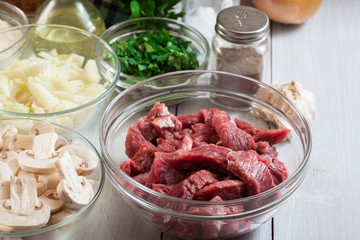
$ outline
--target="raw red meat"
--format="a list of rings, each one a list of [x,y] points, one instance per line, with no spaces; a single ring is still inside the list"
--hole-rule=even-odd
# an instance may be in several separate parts
[[[146,186],[151,187],[155,183],[170,184],[174,184],[180,181],[185,178],[185,173],[181,172],[183,163],[182,155],[185,154],[183,150],[179,149],[179,150],[169,153],[159,152],[155,152],[155,157],[150,171],[149,172],[148,183],[147,181]]]
[[[273,159],[272,163],[268,164],[267,166],[271,174],[275,184],[277,185],[286,180],[288,176],[288,172],[283,162],[280,162],[277,158]]]
[[[243,182],[239,180],[226,180],[222,181],[218,181],[206,186],[197,192],[195,196],[195,199],[204,201],[208,201],[216,197],[217,196],[221,198],[223,200],[229,200],[236,199],[248,196],[246,184]]]
[[[129,128],[125,143],[126,153],[132,160],[120,164],[120,168],[140,183],[161,193],[183,198],[210,201],[230,200],[244,197],[265,191],[282,182],[288,177],[288,172],[283,163],[278,160],[278,152],[272,144],[284,141],[289,133],[289,130],[267,129],[255,126],[235,118],[236,125],[232,123],[230,117],[226,112],[215,109],[207,110],[203,109],[198,113],[187,114],[177,117],[169,112],[164,104],[156,103],[147,116],[142,117]],[[216,237],[219,231],[229,230],[229,234],[237,230],[239,226],[248,222],[240,222],[228,225],[216,222],[212,231],[206,226],[199,224],[197,228],[193,226],[187,226],[186,222],[172,222],[174,228],[184,229],[184,237],[189,229],[195,230],[203,237]],[[223,214],[233,214],[235,210],[232,210]],[[238,212],[243,211],[243,206],[239,206]],[[195,208],[190,211],[205,211]]]
[[[183,128],[188,128],[195,124],[200,123],[204,123],[204,118],[202,114],[200,113],[191,113],[189,114],[177,116],[178,120],[182,123]]]
[[[164,105],[166,104],[160,103],[156,103],[151,109],[147,117],[152,120],[158,117],[167,116],[171,115],[171,114],[168,110],[168,108]]]
[[[230,172],[239,178],[246,183],[249,195],[254,195],[265,191],[273,187],[273,180],[268,168],[264,163],[258,160],[257,154],[249,151],[245,152],[246,151],[233,151],[228,154],[228,168]]]
[[[206,170],[201,170],[194,173],[187,178],[183,180],[170,189],[171,190],[167,192],[167,195],[184,199],[188,199],[191,200],[197,192],[205,186],[215,182],[217,181],[216,176],[210,172]]]
[[[139,118],[137,125],[138,123],[138,127],[141,133],[147,141],[151,142],[158,137],[159,134],[158,133],[149,120],[147,116],[146,116]]]
[[[191,136],[194,140],[211,144],[216,144],[220,139],[216,132],[214,128],[208,124],[198,123],[195,124],[191,126],[194,132]]]
[[[156,129],[158,133],[162,134],[164,131],[168,131],[173,132],[175,125],[172,120],[171,117],[172,116],[161,116],[163,117],[158,117],[154,119],[151,123],[155,129]]]
[[[123,162],[119,165],[120,169],[122,169],[125,173],[131,177],[134,177],[139,174],[143,173],[142,169],[138,166],[132,160],[128,160],[130,161]]]
[[[156,149],[152,144],[146,143],[144,144],[143,144],[132,158],[131,160],[143,171],[141,172],[146,172],[150,171],[153,161],[154,157],[154,153]]]
[[[133,179],[141,184],[145,185],[146,181],[147,182],[148,175],[147,171],[146,173],[143,173],[138,175],[134,177],[133,178]]]
[[[193,141],[191,137],[188,135],[186,135],[182,140],[182,141],[180,145],[180,149],[185,150],[183,151],[187,152],[191,150],[193,145]]]
[[[197,147],[188,152],[183,157],[184,161],[193,165],[199,166],[206,169],[210,169],[216,172],[228,173],[227,172],[227,166],[228,162],[227,159],[227,155],[231,150],[227,148],[210,144],[211,145],[206,145]]]
[[[255,142],[251,135],[240,129],[233,123],[229,122],[229,116],[226,112],[213,109],[212,120],[212,125],[215,129],[220,138],[222,145],[231,149],[234,151],[245,150],[243,151],[254,149],[256,148]]]
[[[147,141],[141,133],[136,123],[133,123],[128,130],[128,133],[125,142],[126,155],[130,158],[132,158],[138,150],[143,144],[148,144],[153,145],[148,141]]]
[[[252,135],[255,141],[268,141],[271,145],[275,144],[280,143],[287,139],[288,135],[289,135],[290,131],[289,129],[270,129],[259,127],[254,126],[249,123],[246,122],[239,119],[235,119],[235,124],[236,122],[237,127],[243,130]]]
[[[176,139],[168,138],[158,138],[157,140],[157,144],[156,151],[161,152],[173,152],[180,148],[179,147],[181,143],[181,141]]]
[[[157,184],[152,184],[152,188],[153,190],[163,194],[168,194],[168,192],[175,186],[173,185]]]

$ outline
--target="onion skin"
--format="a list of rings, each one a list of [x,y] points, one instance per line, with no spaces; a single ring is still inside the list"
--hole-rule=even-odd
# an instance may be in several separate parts
[[[300,24],[304,22],[314,15],[320,7],[322,0],[252,0],[253,5],[260,10],[267,14],[270,19],[277,22],[281,23],[290,24]]]

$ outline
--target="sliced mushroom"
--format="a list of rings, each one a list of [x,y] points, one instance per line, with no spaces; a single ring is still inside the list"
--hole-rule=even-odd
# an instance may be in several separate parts
[[[40,121],[36,123],[35,123],[30,130],[29,134],[32,135],[38,135],[47,133],[51,133],[54,132],[54,128],[53,127],[49,122],[45,121]]]
[[[13,228],[8,226],[2,225],[0,225],[0,232],[7,233],[9,233],[13,231]]]
[[[72,163],[71,157],[68,151],[62,151],[60,154],[58,159],[55,163],[59,174],[62,179],[57,187],[57,192],[60,198],[64,203],[64,204],[70,208],[77,209],[81,208],[89,203],[93,197],[94,193],[90,182],[86,178],[82,176],[78,176],[74,167]]]
[[[10,180],[10,199],[6,200],[0,200],[0,225],[6,226],[12,228],[13,228],[13,232],[18,232],[41,228],[43,226],[47,223],[50,217],[50,210],[49,206],[42,201],[37,199],[36,186],[35,180],[31,178],[20,178],[12,176]]]
[[[48,179],[41,175],[34,173],[25,171],[21,169],[20,169],[18,173],[17,177],[28,178],[34,178],[36,182],[37,196],[41,196],[42,195],[47,191]]]
[[[52,132],[34,136],[33,146],[32,150],[26,150],[21,152],[18,158],[18,163],[21,168],[26,171],[38,173],[50,173],[56,171],[56,168],[54,164],[58,157],[58,152],[54,151],[56,141],[58,137],[57,133]]]
[[[57,186],[61,179],[60,178],[60,177],[57,172],[52,174],[51,173],[47,174],[38,174],[41,176],[47,179],[47,189],[50,190],[56,190]]]
[[[71,217],[76,214],[79,210],[80,209],[72,209],[65,206],[63,206],[63,208],[59,212],[52,214],[47,224],[48,225],[53,225],[63,221]]]
[[[67,151],[70,153],[72,161],[78,175],[82,175],[86,176],[91,174],[95,169],[96,168],[99,161],[99,160],[96,154],[92,151],[85,147],[82,143],[76,141],[69,145],[65,146],[59,149],[58,151]]]
[[[9,166],[13,173],[13,175],[17,175],[18,172],[20,168],[18,164],[18,156],[19,156],[16,152],[10,151],[6,151],[8,152],[4,152],[0,153],[0,161],[4,162],[5,163]]]
[[[67,140],[63,137],[62,136],[58,136],[58,138],[55,145],[55,150],[61,149],[60,148],[65,146],[69,144],[68,143]]]
[[[11,170],[8,166],[8,165],[2,162],[0,162],[0,200],[7,199],[11,198],[10,197],[10,177],[14,175],[13,174]]]
[[[60,199],[58,195],[56,190],[52,189],[54,190],[48,190],[41,196],[38,198],[43,201],[50,207],[51,213],[52,214],[60,211],[62,208],[64,204]]]
[[[23,151],[24,150],[28,150],[32,149],[33,145],[33,141],[34,137],[33,135],[29,135],[17,134],[14,139],[14,145],[13,150],[17,152]]]
[[[11,125],[6,125],[2,130],[0,134],[1,136],[0,146],[1,152],[8,151],[12,151],[14,146],[14,142],[15,138],[18,133],[18,129],[15,126]]]

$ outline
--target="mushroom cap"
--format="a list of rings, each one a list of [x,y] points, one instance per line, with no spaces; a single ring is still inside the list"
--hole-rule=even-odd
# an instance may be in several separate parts
[[[16,152],[12,151],[8,151],[0,153],[0,161],[4,162],[5,163],[9,166],[13,173],[13,175],[17,175],[17,174],[19,170],[18,160],[17,160],[19,155]]]
[[[20,153],[18,159],[18,163],[21,169],[22,169],[29,172],[38,173],[51,173],[56,172],[55,162],[57,159],[57,154],[52,157],[45,159],[36,159],[32,150],[25,150]]]
[[[0,200],[7,199],[11,198],[10,197],[10,177],[14,175],[8,165],[0,161]]]
[[[19,232],[31,230],[40,228],[44,226],[48,221],[50,217],[50,207],[46,205],[43,201],[39,200],[39,204],[36,209],[31,213],[26,215],[22,214],[14,214],[9,206],[9,200],[0,200],[0,225],[6,226],[12,228],[13,228],[12,232]]]
[[[1,139],[0,140],[0,148],[1,152],[8,151],[12,151],[14,144],[15,137],[18,133],[18,129],[15,126],[11,125],[6,125],[2,130],[0,134]]]
[[[78,175],[88,176],[89,175],[94,171],[98,164],[99,160],[96,154],[92,151],[87,148],[82,144],[79,142],[74,142],[70,145],[67,145],[59,149],[58,151],[67,151],[70,153],[73,164]]]
[[[54,128],[53,127],[49,122],[45,121],[38,121],[40,122],[36,122],[32,127],[29,132],[30,135],[38,135],[48,133],[54,132]]]
[[[47,204],[50,208],[51,212],[51,214],[58,212],[61,210],[64,204],[60,199],[58,195],[56,190],[52,189],[47,191],[41,196],[38,198]]]
[[[80,191],[74,191],[70,185],[69,187],[69,185],[65,179],[62,179],[58,185],[57,190],[59,197],[63,203],[67,206],[72,209],[79,209],[87,205],[91,200],[94,196],[94,194],[93,189],[91,184],[85,177],[81,176],[79,176],[81,183],[83,187]]]

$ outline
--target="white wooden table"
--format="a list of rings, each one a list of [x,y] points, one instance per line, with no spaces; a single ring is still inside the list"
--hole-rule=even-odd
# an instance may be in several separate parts
[[[316,116],[312,126],[313,146],[307,175],[302,185],[297,191],[273,218],[255,231],[237,239],[286,240],[307,239],[311,240],[348,239],[360,239],[360,146],[359,142],[360,130],[360,115],[359,110],[360,98],[360,0],[324,0],[317,14],[303,25],[298,26],[284,25],[275,23],[271,23],[272,53],[272,82],[278,84],[282,84],[295,80],[300,82],[315,94],[317,105]],[[87,239],[168,240],[172,238],[145,224],[128,208],[110,182],[106,181],[105,187],[93,211],[84,224],[76,239]]]

